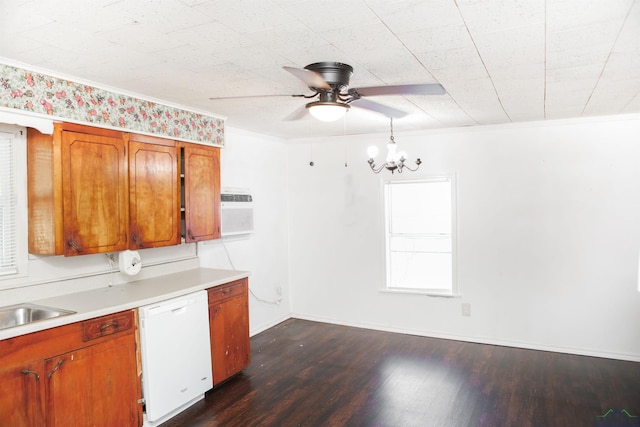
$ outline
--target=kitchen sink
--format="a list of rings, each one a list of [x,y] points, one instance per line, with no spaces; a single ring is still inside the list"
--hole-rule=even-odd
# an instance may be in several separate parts
[[[48,319],[76,313],[73,311],[66,310],[26,303],[4,307],[0,307],[0,329],[4,329]]]

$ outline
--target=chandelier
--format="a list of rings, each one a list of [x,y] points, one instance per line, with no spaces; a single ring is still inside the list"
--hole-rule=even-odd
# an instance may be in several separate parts
[[[378,148],[375,146],[370,146],[367,151],[369,158],[368,162],[373,172],[377,174],[386,168],[393,173],[397,170],[401,174],[404,168],[405,168],[411,171],[416,171],[422,162],[419,158],[415,161],[416,166],[414,170],[405,164],[407,157],[406,151],[397,151],[397,145],[394,139],[393,132],[393,118],[390,118],[390,139],[387,145],[387,155],[384,163],[378,166],[375,163],[374,159],[378,154]]]

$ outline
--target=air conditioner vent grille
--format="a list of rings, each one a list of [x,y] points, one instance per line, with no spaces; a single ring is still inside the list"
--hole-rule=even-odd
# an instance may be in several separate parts
[[[252,196],[249,194],[227,194],[223,193],[222,195],[221,193],[221,201],[224,202],[252,202]]]
[[[253,199],[251,195],[247,193],[241,193],[221,192],[221,232],[222,236],[250,234],[254,231],[253,206]]]

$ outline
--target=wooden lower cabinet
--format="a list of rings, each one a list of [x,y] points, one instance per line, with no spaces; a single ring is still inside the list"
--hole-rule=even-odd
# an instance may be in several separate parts
[[[216,386],[242,370],[250,364],[250,348],[248,302],[248,281],[246,278],[208,289],[210,328],[210,335],[212,359],[213,384]]]
[[[44,361],[34,361],[36,362],[23,363],[8,367],[0,364],[0,382],[2,389],[0,396],[0,425],[13,426],[44,426],[44,379],[42,374],[44,370]]]
[[[95,345],[49,359],[45,362],[45,372],[47,372],[47,395],[46,404],[47,426],[57,426],[62,427],[75,425],[96,427],[137,426],[137,415],[132,403],[137,401],[135,384],[130,379],[135,375],[136,367],[129,337],[125,336],[104,343]]]
[[[141,407],[139,401],[141,394],[138,378],[134,321],[134,311],[127,311],[119,314],[130,319],[127,328],[113,327],[113,316],[105,316],[101,335],[87,338],[82,331],[103,318],[94,319],[0,341],[0,381],[3,391],[0,395],[0,424],[14,427],[53,426],[110,426],[134,427],[142,425]],[[31,362],[21,362],[28,356],[37,357]]]

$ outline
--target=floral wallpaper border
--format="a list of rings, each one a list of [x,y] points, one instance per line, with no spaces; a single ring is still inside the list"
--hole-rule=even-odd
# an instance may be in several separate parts
[[[224,146],[224,120],[208,115],[197,113],[126,95],[120,94],[92,86],[58,78],[12,66],[0,64],[0,106],[7,108],[42,114],[98,126],[106,126],[131,131],[220,146]]]

